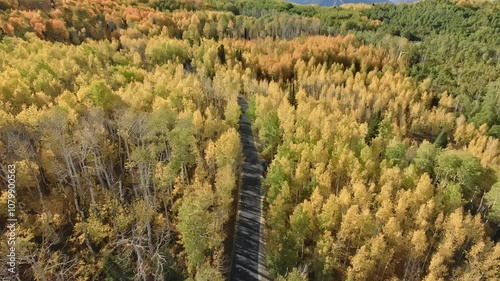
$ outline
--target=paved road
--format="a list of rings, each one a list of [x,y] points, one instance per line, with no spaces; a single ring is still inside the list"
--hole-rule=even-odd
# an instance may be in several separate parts
[[[261,215],[262,211],[261,181],[260,177],[261,173],[261,167],[255,145],[250,122],[245,113],[248,107],[247,103],[243,98],[238,98],[238,102],[242,110],[239,125],[239,130],[244,158],[242,165],[242,183],[239,202],[238,204],[239,208],[236,226],[236,230],[230,278],[231,281],[247,281],[270,280],[266,275],[265,265],[262,245],[263,227]]]

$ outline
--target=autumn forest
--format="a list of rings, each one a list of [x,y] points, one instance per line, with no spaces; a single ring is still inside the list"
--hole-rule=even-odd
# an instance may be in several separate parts
[[[0,0],[0,247],[1,277],[41,281],[61,280],[180,280],[213,281],[229,279],[243,157],[239,129],[239,96],[248,102],[246,113],[252,125],[260,161],[267,166],[262,176],[265,266],[270,280],[291,281],[320,280],[496,280],[500,279],[500,1],[479,0],[425,0],[411,4],[347,4],[337,7],[299,5],[273,0]],[[12,164],[16,171],[16,275],[5,270],[8,261],[9,175]]]

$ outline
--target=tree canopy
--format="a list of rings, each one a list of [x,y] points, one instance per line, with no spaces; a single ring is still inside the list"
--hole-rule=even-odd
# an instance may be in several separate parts
[[[290,4],[284,1],[216,0],[84,0],[0,1],[0,182],[7,187],[8,165],[16,164],[18,216],[16,249],[21,280],[226,280],[229,269],[240,175],[241,147],[238,126],[241,111],[236,100],[240,95],[248,100],[247,116],[252,121],[261,160],[270,164],[264,179],[265,262],[272,280],[491,280],[499,276],[500,170],[500,80],[500,2],[428,0],[412,4],[367,4],[326,7]],[[6,221],[8,192],[1,190],[0,221]],[[9,249],[5,239],[0,242],[2,253]]]

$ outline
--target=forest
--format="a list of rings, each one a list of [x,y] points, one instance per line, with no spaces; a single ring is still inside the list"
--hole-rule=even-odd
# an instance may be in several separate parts
[[[265,191],[263,212],[266,267],[271,280],[290,281],[313,280],[498,280],[500,269],[500,1],[476,0],[425,0],[410,4],[347,4],[336,7],[299,5],[277,0],[0,0],[0,188],[1,262],[5,266],[9,249],[7,231],[10,165],[16,166],[16,230],[17,280],[197,280],[229,280],[242,157],[238,124],[241,113],[237,98],[246,98],[261,162],[270,164],[262,184]],[[0,278],[12,277],[2,266]]]

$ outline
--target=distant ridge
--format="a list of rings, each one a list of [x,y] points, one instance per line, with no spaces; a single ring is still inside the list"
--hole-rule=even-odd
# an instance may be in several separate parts
[[[396,3],[411,2],[415,2],[418,0],[289,0],[288,2],[299,4],[307,5],[310,4],[314,4],[322,6],[339,6],[343,4],[352,3],[362,3],[366,4],[377,3]]]
[[[314,4],[322,6],[339,6],[343,4],[352,3],[364,3],[368,4],[373,3],[390,3],[390,1],[386,0],[294,0],[290,1],[287,1],[293,3],[306,5],[310,4]]]

